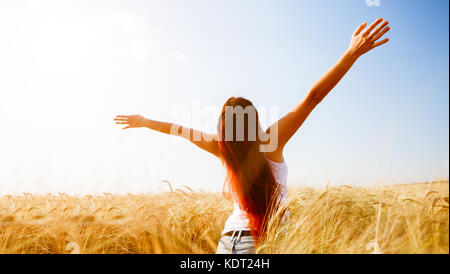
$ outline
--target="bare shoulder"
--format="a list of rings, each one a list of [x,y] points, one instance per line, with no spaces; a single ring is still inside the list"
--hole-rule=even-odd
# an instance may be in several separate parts
[[[278,125],[276,123],[270,127],[266,129],[265,134],[268,134],[263,138],[268,138],[260,143],[265,148],[262,148],[262,151],[265,151],[266,154],[268,159],[274,162],[281,163],[284,161],[283,153],[284,145],[279,143],[278,136],[279,133],[277,129],[273,132],[271,132],[271,128]]]
[[[277,150],[272,152],[267,152],[266,154],[268,159],[274,162],[280,163],[284,162],[283,152],[282,149]]]

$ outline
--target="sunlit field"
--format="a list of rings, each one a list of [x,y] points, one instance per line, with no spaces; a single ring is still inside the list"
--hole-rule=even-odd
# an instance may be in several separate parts
[[[214,253],[225,222],[232,210],[232,203],[219,194],[195,192],[186,187],[160,194],[116,196],[106,193],[102,196],[73,197],[64,194],[43,196],[36,196],[26,193],[20,196],[0,196],[0,253]],[[361,188],[347,186],[331,187],[324,189],[292,188],[289,192],[290,221],[287,227],[270,226],[267,238],[259,246],[258,253],[449,253],[449,185],[447,181],[431,183]]]

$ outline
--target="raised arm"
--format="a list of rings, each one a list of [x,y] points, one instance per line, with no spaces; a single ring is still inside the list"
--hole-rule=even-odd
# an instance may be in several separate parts
[[[197,146],[202,149],[218,157],[218,147],[216,139],[214,134],[210,134],[206,133],[179,125],[171,123],[156,121],[148,119],[140,115],[117,115],[114,119],[116,122],[116,124],[122,124],[127,125],[121,129],[137,128],[144,127],[163,133],[182,137],[190,141]]]
[[[360,56],[369,51],[389,41],[389,39],[379,40],[389,29],[388,21],[384,21],[381,17],[365,30],[367,23],[364,23],[357,28],[353,34],[350,45],[348,49],[331,69],[314,84],[304,99],[299,103],[286,115],[268,129],[269,131],[278,125],[278,145],[276,150],[271,154],[276,158],[281,159],[283,149],[285,145],[300,127],[312,111],[337,84],[349,70]]]

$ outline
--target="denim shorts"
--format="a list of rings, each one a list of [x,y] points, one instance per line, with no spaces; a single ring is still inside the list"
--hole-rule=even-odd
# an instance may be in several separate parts
[[[241,236],[241,232],[237,232],[230,236],[222,236],[218,244],[216,254],[255,254],[255,240],[254,236]]]

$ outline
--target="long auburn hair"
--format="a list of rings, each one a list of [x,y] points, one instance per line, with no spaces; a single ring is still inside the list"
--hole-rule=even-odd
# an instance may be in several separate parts
[[[276,209],[277,184],[274,178],[270,164],[265,153],[259,149],[262,143],[258,137],[261,132],[261,128],[259,122],[258,114],[251,101],[241,97],[232,97],[227,100],[222,109],[218,125],[218,145],[220,154],[220,158],[226,169],[226,180],[224,186],[224,194],[228,196],[232,194],[239,205],[246,213],[250,226],[257,241],[261,236],[265,234],[267,227],[267,222]],[[229,126],[230,119],[226,117],[226,111],[236,107],[250,108],[250,113],[244,114],[244,117],[237,117],[234,113],[232,119],[233,127]],[[232,130],[232,140],[227,140],[226,129]],[[236,117],[244,120],[244,127],[239,128]],[[241,130],[244,130],[242,140],[236,140],[238,134],[242,134]],[[250,128],[249,121],[257,123]],[[254,115],[253,119],[249,119],[249,115]],[[254,134],[256,134],[256,138],[251,138]]]

